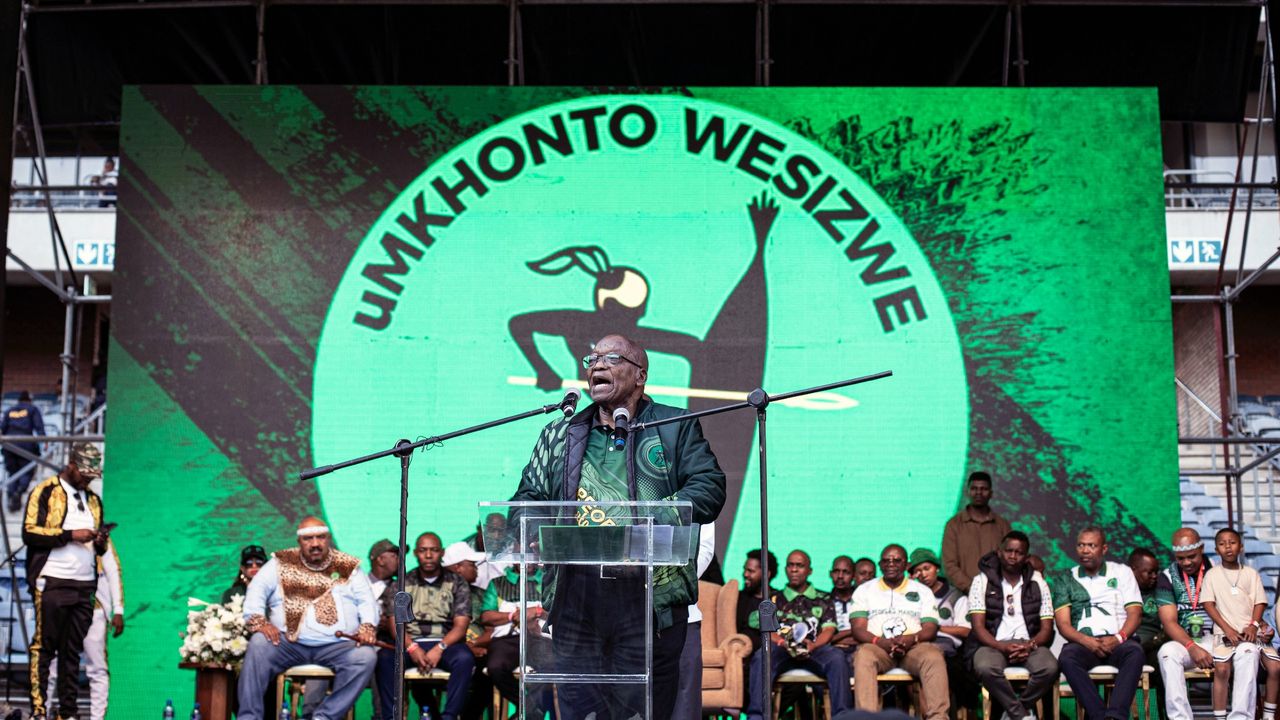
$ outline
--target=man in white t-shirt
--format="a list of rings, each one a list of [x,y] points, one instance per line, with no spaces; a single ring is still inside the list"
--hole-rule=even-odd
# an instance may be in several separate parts
[[[1053,587],[1056,626],[1067,643],[1059,654],[1059,665],[1077,699],[1084,707],[1087,720],[1127,720],[1141,675],[1144,658],[1142,646],[1133,636],[1141,621],[1143,601],[1136,580],[1128,565],[1106,561],[1107,546],[1105,534],[1100,528],[1090,527],[1081,531],[1077,538],[1078,565],[1059,575]],[[1106,664],[1119,668],[1114,688],[1105,707],[1089,674],[1091,668]]]
[[[1050,649],[1054,635],[1051,596],[1047,583],[1027,562],[1030,546],[1029,538],[1021,531],[1011,531],[1005,535],[998,550],[987,554],[979,562],[979,571],[972,581],[969,598],[972,634],[977,646],[972,659],[973,671],[996,703],[1014,720],[1033,717],[1030,708],[1051,692],[1058,679],[1058,663]],[[1010,664],[1026,668],[1031,677],[1019,694],[1003,674]]]
[[[932,641],[937,636],[939,623],[937,606],[932,591],[920,583],[906,577],[907,553],[901,545],[892,544],[885,547],[880,558],[881,579],[861,584],[853,593],[853,608],[850,614],[852,634],[861,644],[854,655],[855,699],[858,710],[880,711],[880,695],[877,676],[894,667],[901,667],[921,680],[921,712],[925,720],[946,720],[950,709],[949,688],[944,655]]]

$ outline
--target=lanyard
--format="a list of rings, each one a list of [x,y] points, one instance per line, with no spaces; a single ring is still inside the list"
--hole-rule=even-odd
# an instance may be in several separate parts
[[[1197,609],[1202,588],[1202,582],[1204,574],[1204,565],[1203,561],[1198,572],[1197,579],[1195,585],[1195,593],[1191,600],[1191,608],[1194,612]],[[1184,587],[1190,585],[1190,578],[1184,571],[1182,575],[1184,582]]]

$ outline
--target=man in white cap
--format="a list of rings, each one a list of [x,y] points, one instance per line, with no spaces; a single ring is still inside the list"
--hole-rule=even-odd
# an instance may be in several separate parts
[[[376,664],[375,631],[380,614],[367,577],[360,569],[360,559],[332,548],[330,529],[320,518],[303,518],[297,531],[298,547],[275,552],[249,584],[244,603],[244,613],[251,636],[238,686],[239,720],[264,720],[264,694],[279,672],[297,665],[317,663],[334,671],[332,691],[314,711],[313,720],[337,720],[344,717],[369,682]],[[356,637],[358,642],[336,636],[337,632]]]
[[[476,659],[463,716],[467,720],[474,720],[483,716],[490,703],[493,688],[490,676],[483,671],[487,664],[488,645],[492,637],[492,629],[482,625],[481,618],[486,589],[491,579],[485,571],[487,567],[484,553],[473,548],[468,542],[460,541],[452,544],[445,548],[441,563],[445,570],[453,573],[468,583],[470,595],[470,621],[465,634],[465,644]]]

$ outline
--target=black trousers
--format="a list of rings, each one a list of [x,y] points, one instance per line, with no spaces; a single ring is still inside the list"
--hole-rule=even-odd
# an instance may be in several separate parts
[[[32,715],[43,716],[47,713],[45,691],[48,680],[50,664],[56,654],[58,665],[57,693],[59,713],[62,717],[78,716],[77,691],[80,661],[85,637],[91,625],[96,582],[45,578],[45,589],[34,593],[36,631],[30,647]]]
[[[488,655],[488,671],[494,685],[505,699],[519,703],[519,684],[514,671],[520,666],[519,635],[509,635],[491,640]],[[540,635],[530,635],[527,640],[527,664],[540,671],[547,671],[551,652],[549,639]],[[529,696],[526,701],[526,717],[540,720],[553,707],[553,695],[550,686],[542,688],[531,687]]]
[[[608,578],[598,566],[572,566],[566,568],[556,598],[552,619],[552,643],[557,672],[596,674],[645,674],[645,650],[644,579],[627,568],[625,577]],[[578,720],[594,713],[598,720],[644,716],[645,704],[644,685],[627,683],[605,684],[562,683],[559,687],[559,702],[562,720]],[[672,716],[678,688],[678,667],[687,629],[687,606],[673,608],[673,626],[660,630],[655,626],[652,650],[652,719],[666,720]]]

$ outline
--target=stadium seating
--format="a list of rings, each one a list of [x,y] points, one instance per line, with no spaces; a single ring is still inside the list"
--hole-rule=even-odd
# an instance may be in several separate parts
[[[1180,481],[1180,489],[1182,512],[1182,526],[1194,528],[1205,540],[1206,553],[1214,563],[1221,562],[1214,551],[1213,536],[1219,529],[1229,526],[1227,513],[1219,498],[1207,493],[1204,487],[1190,478],[1184,476]],[[1258,537],[1252,526],[1238,528],[1243,535],[1245,550],[1245,562],[1261,574],[1268,597],[1269,606],[1264,617],[1273,617],[1277,579],[1280,574],[1280,555],[1276,555],[1274,546]]]

